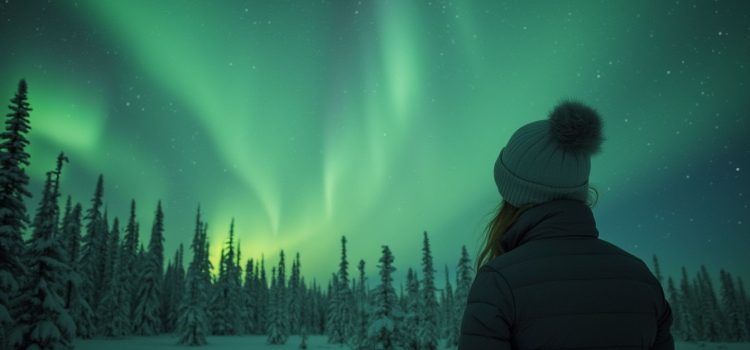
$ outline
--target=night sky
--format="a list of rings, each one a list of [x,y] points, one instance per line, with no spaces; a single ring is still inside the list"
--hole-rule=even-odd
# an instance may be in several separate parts
[[[358,259],[365,259],[372,287],[381,244],[392,246],[399,281],[409,267],[419,268],[423,229],[430,233],[440,287],[445,263],[454,269],[463,243],[475,258],[488,216],[501,199],[491,176],[495,158],[515,129],[546,116],[561,99],[576,98],[596,108],[604,119],[605,144],[592,161],[591,183],[601,193],[594,211],[601,237],[650,262],[652,254],[659,254],[665,273],[675,275],[683,264],[691,274],[703,263],[716,278],[720,267],[741,275],[750,285],[750,117],[750,4],[745,1],[477,1],[473,2],[411,1],[43,1],[4,0],[0,5],[0,96],[7,104],[21,78],[28,79],[31,113],[31,209],[36,208],[41,180],[61,150],[70,156],[62,178],[62,191],[88,207],[98,173],[104,173],[108,217],[126,218],[131,197],[137,200],[142,240],[147,242],[157,200],[164,201],[166,256],[192,239],[195,210],[199,203],[208,221],[214,262],[234,216],[244,258],[265,256],[275,265],[280,248],[290,255],[299,250],[306,279],[327,280],[338,265],[340,235],[347,235],[352,275]]]

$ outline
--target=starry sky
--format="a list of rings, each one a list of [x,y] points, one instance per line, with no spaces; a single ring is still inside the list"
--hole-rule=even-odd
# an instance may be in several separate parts
[[[131,197],[137,200],[142,239],[147,241],[157,200],[164,201],[166,255],[192,239],[195,208],[200,204],[208,223],[214,261],[234,217],[243,255],[276,264],[279,250],[301,253],[303,275],[325,282],[338,267],[340,235],[347,235],[352,275],[357,261],[364,258],[372,282],[382,243],[392,246],[399,280],[409,267],[419,268],[423,230],[430,234],[440,287],[446,263],[453,271],[463,244],[476,256],[483,228],[500,199],[491,175],[495,158],[515,129],[546,116],[562,98],[579,99],[597,109],[604,120],[605,144],[592,160],[591,183],[600,193],[594,212],[601,237],[650,262],[653,254],[660,256],[664,273],[676,276],[683,264],[692,274],[703,263],[717,276],[720,267],[740,275],[750,284],[750,176],[750,106],[747,93],[750,77],[750,5],[744,1],[272,1],[4,1],[0,5],[0,94],[8,103],[20,78],[28,79],[32,116],[30,175],[35,196],[28,204],[35,209],[41,181],[60,150],[70,155],[62,180],[62,191],[88,206],[98,173],[104,174],[106,203],[110,217],[126,218]]]

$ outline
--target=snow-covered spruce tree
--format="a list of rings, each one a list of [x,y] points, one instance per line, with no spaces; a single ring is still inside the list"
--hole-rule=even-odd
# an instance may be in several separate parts
[[[251,334],[262,334],[266,330],[262,329],[260,322],[261,320],[261,294],[260,267],[260,261],[253,260],[253,274],[252,285],[250,286],[251,304],[250,320],[252,327]]]
[[[65,253],[65,262],[71,269],[68,280],[64,282],[64,291],[62,295],[64,299],[64,305],[74,319],[76,326],[76,332],[79,336],[93,334],[93,329],[94,325],[93,321],[94,313],[85,298],[87,293],[83,289],[83,269],[81,265],[81,252],[80,248],[82,224],[82,207],[80,203],[76,203],[70,211],[66,210],[66,214],[63,218],[60,234],[61,246]]]
[[[667,279],[667,297],[671,307],[673,317],[673,321],[671,329],[674,338],[679,340],[683,340],[685,336],[683,326],[683,317],[682,315],[684,311],[681,303],[681,299],[676,288],[673,280],[671,276]]]
[[[349,284],[348,271],[348,263],[346,253],[346,239],[343,235],[341,241],[342,248],[338,274],[335,277],[333,298],[331,314],[329,318],[329,322],[330,328],[328,336],[328,342],[343,345],[349,342],[353,331],[352,316],[353,316],[351,300],[352,296]]]
[[[106,290],[107,284],[111,277],[111,257],[109,253],[109,248],[110,240],[109,236],[110,232],[109,225],[108,209],[105,204],[102,219],[99,223],[100,227],[99,228],[100,236],[104,243],[101,253],[102,265],[100,278],[101,290],[97,291],[99,300],[98,308],[100,308]],[[100,326],[102,324],[101,316],[95,308],[95,323]],[[97,329],[97,334],[101,333],[101,329]]]
[[[457,265],[456,275],[455,308],[454,316],[456,315],[454,326],[454,333],[449,343],[454,347],[458,345],[458,339],[460,332],[460,328],[464,311],[468,300],[468,295],[473,279],[473,270],[470,257],[469,256],[465,245],[463,245],[461,249],[461,255]]]
[[[405,312],[403,324],[403,335],[400,339],[401,346],[409,350],[419,350],[419,321],[421,297],[420,293],[419,282],[417,275],[412,268],[409,268],[407,272],[407,285],[406,292],[403,298],[405,300],[404,307]]]
[[[210,274],[210,269],[206,264],[207,259],[206,240],[200,215],[200,208],[198,208],[196,216],[196,224],[194,237],[191,246],[193,253],[193,258],[188,269],[185,282],[185,287],[179,310],[179,315],[177,324],[178,328],[177,330],[180,335],[178,344],[195,346],[207,344],[206,337],[209,331],[206,310],[208,299],[208,283],[205,278],[207,274]]]
[[[176,326],[178,315],[179,301],[182,300],[182,296],[184,292],[185,279],[184,256],[184,249],[182,244],[180,244],[174,257],[173,270],[174,275],[171,283],[172,287],[172,296],[173,298],[169,312],[166,316],[171,326],[170,328],[170,332],[174,332],[176,330]]]
[[[174,274],[173,260],[169,259],[165,270],[161,293],[160,297],[159,316],[162,327],[162,332],[167,333],[173,332],[174,320],[169,320],[171,311],[175,307],[173,299],[174,279],[175,279]]]
[[[269,293],[267,277],[265,267],[265,262],[264,255],[261,253],[261,258],[260,269],[256,286],[257,286],[257,296],[258,294],[256,313],[257,318],[256,321],[257,329],[256,327],[257,334],[267,334],[267,326],[269,322],[267,318],[269,301]]]
[[[301,276],[299,282],[299,286],[300,312],[299,321],[300,319],[300,328],[299,335],[307,334],[309,335],[311,331],[310,321],[311,311],[310,309],[311,301],[308,297],[309,293],[307,292],[309,291],[305,281],[304,277]]]
[[[33,224],[32,238],[28,243],[24,260],[29,272],[22,281],[19,295],[12,302],[13,314],[17,316],[9,335],[9,345],[15,349],[73,349],[72,340],[75,333],[75,323],[65,307],[61,294],[65,289],[65,281],[69,280],[70,268],[65,262],[65,253],[61,246],[57,231],[59,184],[62,164],[67,158],[61,153],[58,158],[57,169],[48,173],[40,203]]]
[[[277,289],[275,293],[277,296],[277,300],[279,316],[278,319],[280,336],[282,337],[283,343],[285,343],[289,335],[288,293],[286,284],[285,265],[285,255],[283,250],[281,250],[279,264],[277,272],[278,273],[277,282]]]
[[[91,202],[91,206],[87,211],[85,216],[86,226],[86,233],[82,240],[81,263],[82,271],[82,291],[86,292],[85,297],[86,301],[92,310],[97,310],[101,297],[102,287],[102,276],[105,264],[104,255],[107,246],[106,233],[102,230],[103,222],[102,205],[103,207],[103,175],[100,174],[98,178],[94,193]],[[79,329],[78,336],[84,338],[91,338],[97,330],[93,327],[83,328]],[[94,325],[97,320],[96,314],[94,316]]]
[[[253,258],[247,260],[246,265],[244,282],[241,292],[243,296],[242,301],[242,307],[244,311],[243,315],[246,317],[242,321],[247,334],[254,334],[255,330],[254,319],[255,307],[256,301],[254,268]]]
[[[299,334],[301,325],[302,303],[300,291],[300,272],[299,265],[300,261],[299,257],[299,253],[297,253],[295,259],[292,263],[292,266],[288,289],[288,299],[289,329],[290,334]]]
[[[400,309],[404,311],[404,316],[406,316],[408,312],[408,299],[404,292],[404,285],[403,281],[399,283],[399,291],[397,295],[397,302],[399,306]],[[406,317],[404,317],[404,321],[406,321]],[[412,269],[412,274],[414,273]]]
[[[367,349],[369,346],[367,334],[368,322],[369,322],[367,292],[365,270],[365,260],[360,260],[358,264],[359,280],[354,291],[354,318],[353,316],[354,326],[352,340],[352,346],[356,349]]]
[[[241,243],[238,239],[236,251],[237,251],[235,262],[236,271],[235,272],[237,288],[238,301],[237,303],[238,307],[237,314],[239,322],[238,334],[249,334],[249,323],[246,322],[248,318],[248,312],[245,306],[247,303],[245,294],[243,290],[243,282],[242,273],[243,275],[242,260]]]
[[[160,333],[162,329],[161,321],[159,317],[160,299],[162,285],[163,251],[163,221],[164,217],[161,205],[161,201],[159,201],[157,207],[148,250],[143,259],[140,274],[139,283],[140,283],[137,294],[137,304],[135,308],[134,327],[135,334],[140,335],[154,335]]]
[[[325,334],[327,335],[327,339],[329,343],[333,342],[334,333],[335,315],[337,308],[338,297],[336,297],[338,285],[338,279],[335,272],[333,272],[328,282],[326,295],[325,300],[325,316],[326,316],[324,328]]]
[[[321,290],[315,279],[313,279],[312,285],[309,291],[308,291],[306,300],[309,301],[309,327],[308,329],[310,334],[323,334],[323,330],[325,318],[322,302]]]
[[[182,291],[184,287],[184,270],[182,264],[182,252],[183,248],[181,244],[176,251],[173,259],[169,261],[165,274],[161,298],[160,317],[163,328],[163,332],[168,333],[174,332],[176,328],[177,316],[177,311],[181,297]]]
[[[132,326],[134,322],[135,308],[137,301],[138,284],[133,282],[138,280],[139,274],[137,267],[138,262],[139,232],[139,226],[136,217],[136,203],[133,198],[130,205],[130,212],[123,240],[122,249],[123,268],[125,269],[125,276],[126,280],[131,281],[127,285],[130,309],[128,312],[128,317],[130,321],[131,327],[128,333],[132,333],[133,329]]]
[[[220,335],[235,335],[241,333],[241,321],[239,311],[241,307],[240,298],[240,279],[238,266],[236,266],[234,240],[234,219],[232,219],[230,226],[229,237],[220,259],[219,275],[214,290],[214,299],[212,300],[213,320],[213,334]]]
[[[102,334],[107,337],[119,337],[130,333],[131,326],[129,317],[130,305],[130,298],[128,284],[132,282],[127,277],[122,258],[122,250],[119,240],[119,220],[115,217],[109,237],[110,242],[108,252],[111,258],[111,274],[109,280],[105,282],[106,289],[101,302],[100,307]]]
[[[679,296],[679,302],[682,311],[681,318],[683,333],[683,341],[694,341],[699,339],[698,332],[700,325],[696,316],[695,299],[685,266],[681,267],[681,278]]]
[[[738,300],[737,294],[731,274],[722,269],[720,272],[721,296],[722,305],[725,316],[726,323],[723,325],[726,329],[726,333],[727,337],[724,341],[730,341],[734,342],[741,341],[747,337],[747,328],[744,322],[742,312]]]
[[[453,289],[450,281],[449,270],[447,264],[445,266],[445,285],[444,289],[445,297],[441,306],[443,317],[443,335],[446,340],[446,347],[453,347],[452,339],[457,336],[453,333],[457,331],[454,325],[456,324],[454,311],[455,309],[454,302],[455,298],[453,294]]]
[[[434,270],[427,232],[425,230],[423,241],[423,256],[422,260],[423,270],[423,278],[419,318],[418,335],[420,349],[427,350],[433,350],[437,349],[439,336],[438,317],[439,307],[436,297],[436,291],[434,279]]]
[[[269,323],[267,329],[268,334],[267,339],[267,343],[272,344],[285,344],[287,338],[284,333],[284,327],[282,317],[285,307],[281,302],[279,293],[280,291],[279,285],[276,274],[276,268],[272,266],[272,274],[271,291],[269,294],[268,317],[267,318]]]
[[[26,147],[29,143],[25,135],[30,131],[29,118],[29,112],[32,110],[28,101],[28,88],[25,80],[20,80],[15,95],[10,101],[9,110],[4,123],[4,130],[0,135],[0,349],[7,349],[7,340],[6,336],[9,328],[15,321],[11,314],[10,303],[12,297],[18,292],[19,282],[18,277],[25,275],[25,271],[21,256],[24,245],[22,236],[28,222],[27,210],[23,199],[31,196],[28,190],[29,178],[25,170],[29,165],[29,155],[26,151]]]
[[[374,349],[381,350],[388,350],[395,349],[397,345],[395,340],[399,337],[398,326],[395,319],[395,312],[397,301],[397,297],[394,289],[392,285],[393,280],[392,276],[396,269],[393,265],[394,258],[388,246],[383,244],[379,267],[380,284],[371,292],[373,307],[370,321],[368,329],[368,337],[370,346]]]
[[[716,294],[711,282],[710,277],[704,265],[701,265],[701,269],[698,278],[698,282],[701,289],[702,300],[701,305],[704,306],[703,313],[705,316],[705,321],[704,325],[706,340],[715,342],[724,340],[724,333],[721,325],[724,324],[722,315],[719,308]]]
[[[693,310],[696,327],[696,339],[700,341],[706,341],[708,338],[707,326],[710,320],[708,313],[708,306],[704,304],[704,288],[701,286],[702,280],[698,272],[697,276],[693,277],[691,283],[691,288],[693,295],[693,302],[691,306]]]
[[[225,255],[224,248],[221,248],[219,256],[220,256],[218,276],[212,276],[209,291],[209,301],[207,310],[211,333],[211,335],[224,335],[226,334],[224,318],[225,318],[224,313],[225,309],[221,300],[222,297],[220,292],[222,289],[220,276],[225,275],[224,269],[225,265],[223,262]]]

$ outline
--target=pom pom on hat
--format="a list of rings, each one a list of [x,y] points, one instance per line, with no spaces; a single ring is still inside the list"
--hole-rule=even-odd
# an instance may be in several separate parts
[[[564,101],[555,107],[549,116],[550,136],[563,150],[590,156],[599,152],[603,141],[602,130],[602,121],[600,116],[595,110],[579,102],[573,101]]]

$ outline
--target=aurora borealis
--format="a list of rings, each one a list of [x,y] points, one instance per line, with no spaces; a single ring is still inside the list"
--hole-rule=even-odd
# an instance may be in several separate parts
[[[302,254],[302,275],[322,281],[337,268],[340,235],[348,236],[350,263],[364,259],[372,276],[382,244],[390,245],[396,257],[397,282],[408,267],[418,267],[422,230],[429,231],[441,286],[443,264],[454,267],[463,243],[475,257],[484,223],[500,199],[492,179],[492,166],[500,149],[519,126],[543,118],[563,98],[579,99],[596,108],[604,119],[604,150],[592,160],[591,184],[601,193],[594,210],[601,236],[649,262],[653,253],[660,256],[664,273],[675,276],[682,264],[692,273],[703,263],[714,273],[722,267],[749,280],[750,171],[750,105],[747,98],[750,63],[750,5],[742,1],[557,1],[553,2],[343,1],[4,1],[0,6],[0,96],[8,103],[20,78],[28,79],[31,107],[31,173],[35,207],[43,174],[54,166],[54,158],[62,149],[71,159],[62,178],[62,191],[87,206],[99,173],[104,174],[108,216],[126,217],[131,197],[137,199],[142,241],[147,239],[157,200],[164,201],[166,256],[192,238],[193,217],[199,202],[209,224],[212,253],[217,257],[234,216],[244,258],[264,256],[275,264],[279,249]]]

